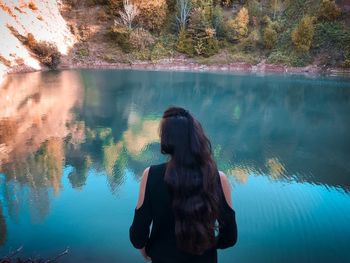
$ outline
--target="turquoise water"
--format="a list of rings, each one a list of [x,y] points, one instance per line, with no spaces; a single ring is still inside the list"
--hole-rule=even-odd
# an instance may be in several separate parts
[[[12,75],[0,89],[0,256],[23,245],[22,256],[53,258],[69,246],[69,254],[61,259],[62,262],[143,262],[139,252],[132,247],[127,236],[137,199],[139,180],[144,167],[167,160],[159,151],[158,126],[163,110],[171,104],[188,108],[201,122],[212,142],[215,158],[220,169],[226,173],[232,185],[232,197],[237,216],[239,239],[235,247],[219,252],[219,262],[350,262],[349,240],[350,233],[350,82],[347,78],[270,75],[263,76],[243,74],[93,70],[84,70]]]

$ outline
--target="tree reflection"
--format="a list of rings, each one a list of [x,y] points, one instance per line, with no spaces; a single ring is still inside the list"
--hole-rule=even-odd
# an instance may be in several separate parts
[[[259,77],[252,77],[248,75],[234,76],[230,75],[172,72],[104,71],[92,74],[83,71],[85,83],[94,84],[86,87],[87,98],[82,109],[78,109],[80,118],[84,121],[91,133],[99,134],[100,127],[106,130],[108,140],[99,138],[100,142],[99,150],[103,160],[99,162],[110,176],[114,170],[121,171],[125,165],[117,164],[122,151],[128,167],[138,174],[152,163],[163,160],[159,153],[158,134],[159,119],[164,109],[170,105],[180,105],[190,109],[202,123],[212,141],[214,154],[220,168],[236,177],[238,181],[245,182],[250,173],[266,175],[279,180],[297,180],[339,186],[345,189],[350,189],[349,176],[350,168],[346,161],[349,157],[350,140],[347,134],[350,129],[347,119],[350,111],[350,93],[345,81],[336,82],[321,78],[317,81],[295,76],[290,78],[281,76]],[[333,159],[327,158],[332,153]],[[321,85],[322,92],[318,91]]]
[[[69,138],[70,144],[79,143],[79,130],[74,126],[68,127],[74,119],[71,111],[75,106],[80,104],[81,90],[80,79],[76,72],[53,72],[44,74],[38,73],[9,76],[5,86],[0,89],[0,172],[5,173],[4,200],[12,220],[17,221],[22,208],[26,204],[29,208],[31,219],[36,222],[40,222],[48,214],[50,206],[50,194],[52,189],[54,194],[59,194],[61,187],[62,170],[65,163],[65,139]],[[28,191],[24,190],[28,187]]]
[[[349,174],[350,145],[348,116],[350,112],[350,93],[343,82],[336,83],[320,79],[322,83],[310,82],[300,77],[285,78],[280,76],[260,77],[191,73],[120,71],[66,71],[58,73],[21,75],[8,82],[6,87],[0,90],[0,170],[6,177],[4,196],[11,218],[17,219],[23,204],[28,201],[33,221],[41,221],[49,213],[51,193],[58,195],[61,189],[63,167],[67,165],[74,167],[68,177],[71,187],[83,189],[91,169],[104,173],[112,193],[117,194],[125,180],[125,170],[131,170],[139,178],[144,168],[151,164],[165,161],[160,154],[158,127],[162,112],[170,105],[179,105],[188,108],[202,123],[212,142],[214,155],[220,169],[235,177],[238,182],[245,183],[251,174],[268,176],[276,180],[297,180],[343,187],[346,191],[350,189]],[[28,196],[23,196],[23,186],[29,186]],[[319,92],[320,85],[323,90]]]

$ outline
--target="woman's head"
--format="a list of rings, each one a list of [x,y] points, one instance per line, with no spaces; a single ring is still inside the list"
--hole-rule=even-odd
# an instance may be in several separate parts
[[[180,163],[188,167],[192,167],[200,165],[202,162],[206,162],[208,158],[211,158],[211,145],[200,124],[187,110],[179,107],[169,107],[164,113],[160,128],[161,146],[161,152],[164,154],[169,154],[176,163]]]
[[[167,166],[165,181],[169,188],[172,194],[173,210],[175,218],[175,231],[178,247],[185,251],[196,254],[200,254],[210,247],[214,246],[215,236],[215,221],[218,217],[219,198],[218,177],[218,173],[215,162],[212,157],[211,145],[200,124],[187,110],[177,107],[170,107],[164,112],[160,127],[161,147],[162,154],[169,154],[171,158]]]

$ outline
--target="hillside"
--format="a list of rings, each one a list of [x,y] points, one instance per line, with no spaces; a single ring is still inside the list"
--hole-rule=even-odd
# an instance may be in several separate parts
[[[44,68],[52,62],[54,52],[64,55],[69,53],[70,49],[76,41],[74,36],[70,32],[65,20],[62,17],[60,11],[61,5],[59,1],[50,0],[38,1],[28,1],[0,0],[0,33],[1,37],[0,46],[0,77],[8,71],[16,71],[39,70]]]
[[[0,72],[13,72],[54,68],[99,67],[110,67],[117,68],[135,65],[142,67],[158,68],[237,69],[285,71],[302,67],[304,71],[322,71],[334,68],[347,71],[350,66],[350,0],[333,1],[329,0],[249,0],[245,1],[223,0],[104,0],[22,1],[0,0],[0,32],[4,40],[0,42]]]

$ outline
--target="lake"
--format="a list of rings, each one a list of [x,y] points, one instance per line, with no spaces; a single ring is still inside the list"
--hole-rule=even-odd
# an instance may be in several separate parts
[[[160,153],[158,127],[163,111],[170,105],[184,106],[199,119],[212,143],[214,156],[219,168],[226,173],[232,186],[233,207],[236,211],[239,236],[237,246],[219,252],[219,263],[267,262],[350,262],[350,79],[339,77],[310,77],[298,75],[265,75],[192,72],[155,72],[123,70],[72,70],[65,71],[11,75],[0,89],[0,255],[4,256],[23,245],[22,257],[38,257],[53,258],[69,246],[69,254],[61,258],[60,262],[144,262],[138,252],[130,245],[128,233],[137,199],[140,176],[147,166],[167,161]]]

